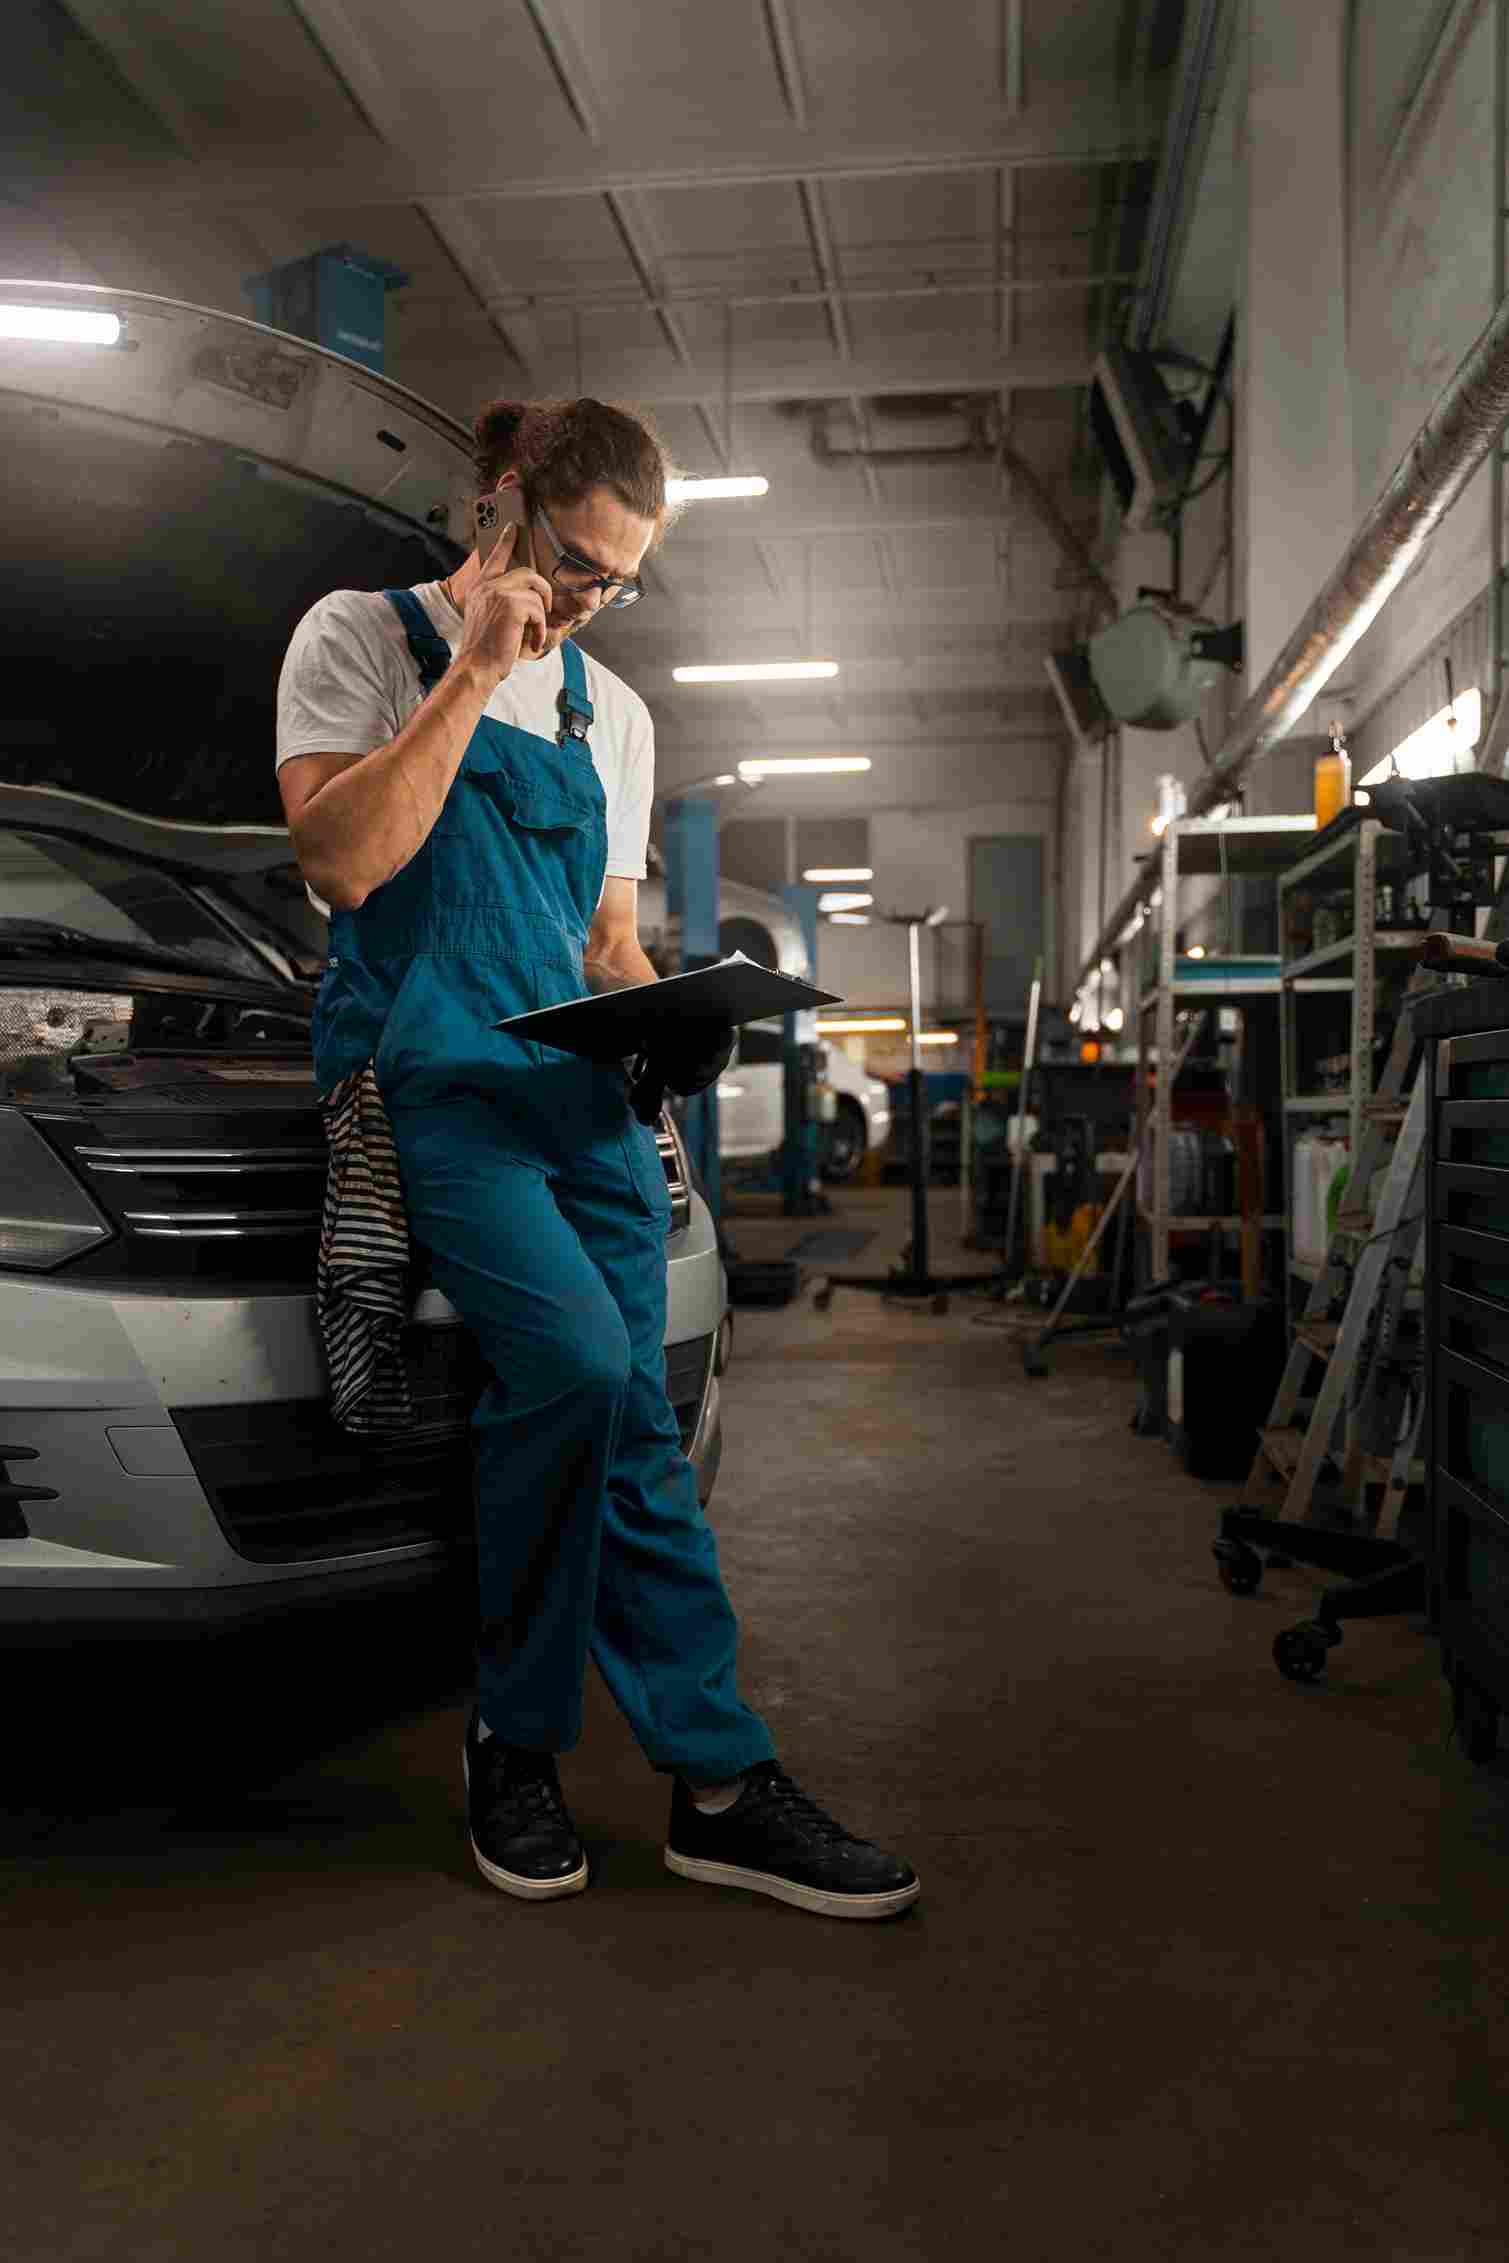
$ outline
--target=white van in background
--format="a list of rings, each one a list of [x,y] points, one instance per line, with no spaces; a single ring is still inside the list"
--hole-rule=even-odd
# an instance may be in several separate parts
[[[719,1083],[719,1150],[724,1160],[753,1161],[773,1153],[785,1137],[781,1023],[773,1021],[748,1025],[740,1032],[737,1060]],[[822,1044],[822,1081],[831,1096],[832,1114],[822,1127],[821,1167],[824,1180],[839,1184],[855,1177],[867,1153],[885,1146],[892,1124],[888,1088],[857,1065],[836,1045]],[[780,897],[722,879],[719,886],[719,948],[726,954],[736,951],[775,970],[812,980],[815,975],[799,920]],[[652,873],[639,888],[640,940],[645,951],[665,973],[672,965],[665,881]]]

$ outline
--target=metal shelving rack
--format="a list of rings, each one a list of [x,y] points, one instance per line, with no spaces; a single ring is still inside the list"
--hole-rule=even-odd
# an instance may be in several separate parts
[[[1160,885],[1149,916],[1157,959],[1151,982],[1138,981],[1138,1152],[1152,1124],[1152,1202],[1138,1205],[1138,1215],[1148,1230],[1149,1279],[1160,1282],[1169,1275],[1171,1236],[1180,1231],[1237,1235],[1244,1221],[1239,1217],[1176,1217],[1171,1210],[1172,1085],[1162,1068],[1175,1059],[1175,1015],[1192,1007],[1247,1006],[1259,999],[1280,999],[1281,983],[1277,957],[1246,958],[1221,954],[1195,959],[1177,952],[1181,882],[1196,877],[1281,876],[1315,828],[1312,815],[1174,819],[1162,835]],[[1264,1216],[1262,1229],[1278,1230],[1284,1218]]]
[[[1329,828],[1322,844],[1283,874],[1279,882],[1279,929],[1282,991],[1281,1038],[1286,1186],[1292,1223],[1294,1182],[1293,1151],[1296,1139],[1318,1118],[1345,1118],[1350,1152],[1357,1157],[1374,1095],[1374,1063],[1380,959],[1417,953],[1424,927],[1379,927],[1376,916],[1379,881],[1404,885],[1406,863],[1404,838],[1357,811],[1341,829]],[[1299,1020],[1311,1001],[1329,996],[1351,996],[1348,1082],[1343,1089],[1322,1093],[1300,1088],[1311,1081]],[[1291,940],[1303,924],[1295,918],[1294,898],[1303,893],[1315,894],[1322,879],[1335,892],[1349,887],[1353,906],[1350,933],[1292,956]],[[1294,1256],[1292,1226],[1287,1238],[1289,1273],[1294,1279],[1312,1284],[1321,1268]]]

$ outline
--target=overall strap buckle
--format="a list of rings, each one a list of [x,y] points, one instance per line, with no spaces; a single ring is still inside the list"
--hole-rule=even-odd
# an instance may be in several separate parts
[[[595,711],[587,697],[586,670],[580,651],[568,640],[562,644],[563,684],[556,703],[560,723],[556,743],[563,750],[570,740],[585,747]]]
[[[557,707],[561,726],[557,735],[557,745],[564,747],[569,739],[583,744],[587,742],[590,727],[594,717],[594,708],[584,699],[575,699],[568,688],[563,688],[558,696]]]

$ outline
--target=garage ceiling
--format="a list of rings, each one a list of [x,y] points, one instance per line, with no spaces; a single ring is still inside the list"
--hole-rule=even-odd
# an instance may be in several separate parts
[[[872,777],[762,787],[760,815],[1051,795],[1063,746],[1041,659],[1081,616],[1097,504],[1083,411],[1093,351],[1114,331],[1136,276],[1184,0],[950,0],[926,10],[888,0],[424,1],[350,0],[21,0],[8,12],[0,262],[6,273],[145,289],[245,314],[244,276],[343,240],[398,263],[412,279],[389,303],[388,372],[460,417],[493,395],[590,392],[648,407],[684,473],[762,472],[771,484],[763,500],[691,506],[652,565],[646,603],[593,627],[591,645],[650,701],[665,785],[762,753],[867,752]],[[841,663],[831,687],[677,687],[679,663],[812,657]]]

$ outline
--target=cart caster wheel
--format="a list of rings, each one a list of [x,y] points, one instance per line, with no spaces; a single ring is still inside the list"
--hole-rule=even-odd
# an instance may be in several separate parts
[[[1261,1585],[1264,1566],[1262,1557],[1243,1541],[1223,1539],[1215,1542],[1212,1549],[1222,1583],[1229,1593],[1238,1596],[1255,1596]]]
[[[1286,1678],[1301,1683],[1313,1683],[1321,1678],[1325,1670],[1329,1651],[1340,1639],[1339,1635],[1317,1621],[1307,1621],[1286,1630],[1275,1639],[1272,1652],[1278,1669]]]
[[[1049,1365],[1045,1353],[1033,1343],[1023,1347],[1023,1362],[1025,1373],[1032,1378],[1046,1377],[1049,1372]]]
[[[949,1300],[948,1295],[940,1292],[934,1295],[931,1301],[932,1312],[936,1315],[946,1314],[949,1308]]]

